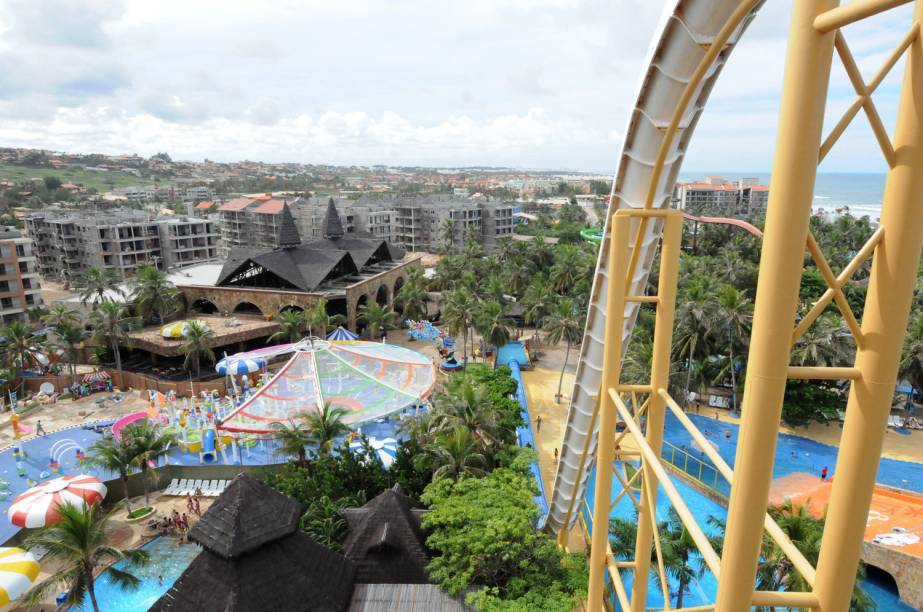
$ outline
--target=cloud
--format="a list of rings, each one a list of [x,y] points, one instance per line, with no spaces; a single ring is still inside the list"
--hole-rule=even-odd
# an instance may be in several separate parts
[[[645,0],[409,0],[393,1],[266,0],[260,3],[226,0],[50,0],[0,0],[0,144],[74,150],[149,153],[165,150],[177,158],[254,159],[347,163],[484,164],[614,171],[624,126],[664,2]],[[731,56],[694,136],[685,165],[719,170],[745,162],[766,170],[771,160],[791,1],[767,3]],[[847,37],[865,74],[871,74],[909,24],[906,9],[848,30]],[[887,125],[892,119],[897,80],[890,79],[876,95]],[[849,103],[854,93],[842,73],[836,73],[830,91],[835,106]],[[844,136],[844,151],[860,151],[866,134],[853,129]],[[830,158],[840,168],[861,167],[864,161],[836,155]]]

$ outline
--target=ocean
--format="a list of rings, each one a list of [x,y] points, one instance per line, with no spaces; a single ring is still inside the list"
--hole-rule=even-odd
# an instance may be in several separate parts
[[[837,209],[849,208],[850,214],[859,217],[867,215],[873,220],[877,220],[880,214],[882,196],[886,178],[886,174],[873,174],[819,173],[817,176],[813,207],[819,212],[837,213]],[[771,184],[770,174],[766,172],[744,173],[698,172],[683,172],[679,180],[701,180],[707,176],[720,176],[731,181],[746,177],[757,177],[762,184]]]

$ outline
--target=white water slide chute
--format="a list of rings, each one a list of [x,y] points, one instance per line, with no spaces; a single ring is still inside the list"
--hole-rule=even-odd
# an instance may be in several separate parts
[[[555,530],[571,527],[583,508],[588,480],[595,458],[598,421],[594,416],[601,383],[608,275],[606,256],[610,239],[609,219],[617,209],[643,209],[650,198],[652,208],[665,209],[671,207],[673,190],[688,143],[714,84],[730,53],[763,2],[749,0],[669,0],[660,21],[628,124],[610,201],[610,207],[596,268],[585,331],[554,484],[548,526]],[[643,296],[662,230],[662,220],[653,217],[645,226],[639,242],[630,246],[630,258],[637,262],[626,294]],[[708,60],[713,42],[725,26],[740,17],[734,30],[706,67],[699,84],[689,90],[704,59]],[[640,306],[639,302],[626,302],[622,346],[626,347]],[[657,161],[675,113],[682,108],[675,136],[666,148],[660,178],[655,176]]]

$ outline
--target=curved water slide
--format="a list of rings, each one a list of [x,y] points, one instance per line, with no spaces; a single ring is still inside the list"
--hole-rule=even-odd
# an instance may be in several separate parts
[[[631,112],[610,200],[610,206],[596,268],[584,337],[552,494],[548,526],[555,530],[571,526],[580,514],[596,451],[597,420],[593,417],[599,392],[602,369],[607,286],[609,281],[606,256],[610,240],[609,219],[616,210],[645,208],[666,209],[671,207],[673,190],[688,143],[714,84],[730,53],[763,2],[748,0],[669,0],[661,17],[641,80],[635,105]],[[644,224],[641,239],[628,247],[636,263],[627,294],[643,295],[662,230],[662,220],[652,219]],[[744,11],[743,17],[704,74],[697,86],[683,95],[723,27],[739,11]],[[688,103],[665,155],[661,172],[654,188],[650,189],[662,143],[667,138],[673,115],[685,97]],[[640,305],[636,302],[626,302],[623,347],[627,345]],[[632,235],[636,235],[639,221],[634,221]]]

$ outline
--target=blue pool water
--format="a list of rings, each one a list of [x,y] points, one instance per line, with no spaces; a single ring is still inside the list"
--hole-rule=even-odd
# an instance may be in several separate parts
[[[838,448],[801,437],[787,434],[779,434],[778,439],[773,477],[777,478],[798,472],[804,472],[819,475],[823,467],[828,467],[830,475],[834,475]],[[923,463],[917,463],[881,458],[878,465],[877,483],[923,493]],[[715,444],[722,457],[733,467],[734,463],[739,427],[733,423],[721,422],[702,415],[687,414],[697,427]],[[668,412],[665,430],[665,440],[678,447],[682,447],[704,459],[704,455],[694,449],[691,436],[672,414]],[[829,427],[839,427],[838,423],[831,423]],[[728,431],[731,438],[725,437]]]
[[[836,465],[837,448],[797,436],[780,433],[777,444],[774,479],[797,472],[818,473],[826,465],[832,475]],[[876,481],[883,484],[923,493],[923,464],[881,458]],[[714,443],[722,457],[733,467],[739,427],[732,423],[720,422],[706,416],[689,414],[696,426]],[[714,533],[714,528],[708,525],[708,517],[726,518],[726,508],[675,477],[673,482],[688,507],[707,533]],[[862,586],[875,600],[880,611],[911,611],[914,609],[900,602],[898,595],[883,583],[873,578],[863,582]],[[713,603],[718,584],[708,570],[692,584],[684,596],[683,606],[703,605]],[[664,440],[706,460],[703,454],[695,450],[691,437],[673,415],[667,413]],[[625,495],[614,508],[611,516],[631,519],[634,515],[634,507]],[[662,591],[652,577],[648,586],[648,607],[663,606]],[[661,487],[658,495],[657,514],[659,520],[666,520],[670,504]],[[591,530],[587,509],[593,507],[595,470],[591,475],[584,515]],[[631,573],[623,570],[622,577],[630,593]],[[612,500],[622,490],[618,481],[613,481]],[[727,484],[719,477],[719,491],[728,492]],[[670,591],[675,604],[675,583]]]
[[[202,549],[196,544],[179,544],[177,539],[169,537],[161,537],[153,540],[143,547],[150,553],[150,563],[143,567],[129,567],[121,561],[113,566],[121,570],[128,571],[142,580],[139,586],[136,590],[126,591],[113,583],[108,572],[103,572],[96,581],[95,591],[100,610],[108,612],[135,612],[148,609],[170,588]],[[72,608],[81,611],[93,609],[87,599],[82,607]]]
[[[527,369],[531,366],[524,346],[522,342],[514,341],[516,342],[510,342],[498,349],[496,366],[507,365],[514,360],[518,362],[521,367]]]

